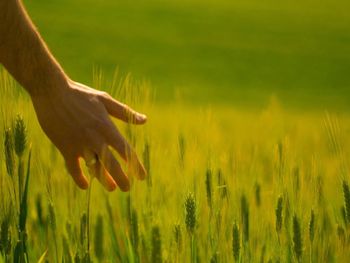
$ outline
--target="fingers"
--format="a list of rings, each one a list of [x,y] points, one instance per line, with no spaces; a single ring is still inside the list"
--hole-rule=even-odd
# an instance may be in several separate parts
[[[115,181],[118,185],[122,191],[129,191],[130,187],[130,183],[128,178],[124,172],[123,171],[120,165],[114,157],[113,155],[108,148],[105,148],[105,149],[102,154],[101,159],[103,163],[105,168],[108,172],[108,176],[112,176]]]
[[[147,118],[145,115],[137,112],[126,105],[117,101],[107,94],[103,94],[105,95],[101,96],[101,100],[109,114],[127,123],[138,124],[143,124],[146,122]]]
[[[89,184],[85,176],[84,176],[80,167],[79,161],[77,157],[73,158],[67,158],[65,159],[66,165],[68,171],[71,175],[77,185],[82,189],[87,189]]]
[[[128,163],[129,171],[134,174],[135,174],[138,179],[143,180],[146,176],[146,171],[144,167],[133,150],[128,143],[113,124],[114,123],[110,122],[110,125],[103,130],[106,140],[106,142],[114,148],[124,160]]]
[[[128,178],[123,171],[119,163],[115,159],[113,155],[110,151],[107,146],[101,146],[101,148],[97,150],[98,155],[93,154],[89,151],[85,151],[84,157],[90,173],[97,178],[100,182],[106,189],[106,190],[111,191],[115,190],[117,184],[122,191],[129,191],[130,187],[129,179]]]
[[[98,179],[99,182],[104,186],[107,191],[113,191],[116,189],[117,185],[112,176],[108,173],[99,160],[95,162],[97,163],[90,166],[88,166],[89,172]]]

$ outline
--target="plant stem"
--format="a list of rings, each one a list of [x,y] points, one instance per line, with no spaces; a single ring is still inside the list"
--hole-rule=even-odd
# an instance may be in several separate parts
[[[87,230],[87,252],[90,253],[90,211],[91,195],[93,178],[95,177],[91,177],[91,181],[90,185],[88,189],[87,198]]]

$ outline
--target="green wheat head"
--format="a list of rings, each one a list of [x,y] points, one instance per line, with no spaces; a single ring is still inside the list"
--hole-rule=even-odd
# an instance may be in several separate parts
[[[299,263],[300,261],[301,263],[302,257],[303,248],[302,239],[301,228],[299,220],[297,216],[295,215],[294,214],[293,221],[293,246],[295,255]]]
[[[27,141],[27,136],[26,127],[23,118],[19,115],[17,115],[14,126],[14,136],[15,148],[15,152],[18,157],[22,157],[23,154],[26,147]]]
[[[281,233],[283,220],[282,218],[283,206],[283,199],[281,195],[278,199],[277,204],[275,211],[276,219],[276,231],[278,235]]]
[[[191,193],[189,193],[185,201],[185,208],[186,216],[185,221],[187,230],[190,235],[193,235],[195,230],[196,224],[196,202],[193,194]]]

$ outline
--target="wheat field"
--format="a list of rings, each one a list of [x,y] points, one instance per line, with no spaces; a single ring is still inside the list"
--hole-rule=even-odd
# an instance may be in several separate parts
[[[133,127],[116,122],[142,159],[149,174],[145,181],[134,180],[129,194],[118,191],[109,194],[90,176],[91,186],[86,192],[77,188],[65,169],[61,156],[44,135],[38,124],[29,98],[3,69],[0,79],[1,132],[0,160],[0,262],[246,262],[347,262],[350,256],[350,201],[348,159],[350,120],[348,114],[329,112],[302,112],[286,110],[273,95],[263,110],[237,109],[225,106],[199,107],[184,105],[179,97],[170,105],[157,105],[152,102],[152,91],[147,83],[134,81],[132,77],[116,77],[115,85],[104,87],[114,96],[148,115],[149,122],[143,127]],[[103,85],[103,78],[95,73],[94,84],[97,89]]]

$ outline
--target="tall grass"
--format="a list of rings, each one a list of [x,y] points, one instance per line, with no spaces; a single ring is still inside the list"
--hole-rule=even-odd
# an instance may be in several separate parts
[[[131,77],[119,78],[115,81],[117,98],[148,114],[150,123],[143,127],[135,127],[116,122],[117,126],[133,145],[143,161],[149,176],[146,182],[133,181],[130,193],[115,192],[107,194],[98,183],[87,192],[78,190],[65,169],[63,160],[44,135],[38,125],[29,99],[18,90],[5,73],[1,73],[0,88],[5,85],[4,96],[0,96],[0,106],[3,119],[0,123],[1,138],[0,155],[0,262],[133,262],[346,262],[350,258],[349,237],[349,213],[350,201],[347,159],[350,140],[345,134],[350,128],[349,116],[318,113],[297,115],[273,104],[268,106],[261,112],[250,112],[221,107],[210,109],[188,108],[184,105],[154,106],[142,102],[143,90],[148,88],[146,83],[133,81]],[[110,91],[108,82],[99,76],[95,82]],[[128,169],[116,154],[123,168]]]

